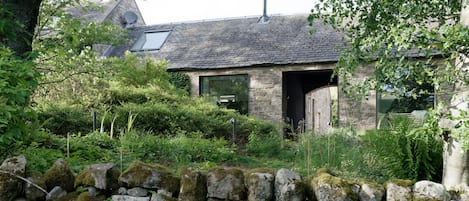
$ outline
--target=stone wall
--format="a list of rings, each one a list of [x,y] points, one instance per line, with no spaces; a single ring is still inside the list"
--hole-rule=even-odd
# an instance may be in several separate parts
[[[208,70],[186,71],[191,80],[191,92],[193,96],[199,96],[199,77],[202,76],[228,75],[247,74],[249,78],[249,114],[274,123],[283,123],[286,115],[286,106],[283,85],[283,73],[290,72],[324,70],[332,70],[335,64],[314,64],[311,65],[282,66],[247,68]],[[348,97],[343,94],[339,85],[339,125],[344,126],[351,125],[355,126],[359,129],[374,128],[376,123],[376,97],[374,91],[366,98],[359,100],[353,99]],[[358,76],[363,76],[365,72],[363,73]]]
[[[6,159],[0,167],[0,201],[29,201],[52,200],[58,201],[69,200],[86,201],[90,200],[101,201],[107,200],[120,201],[234,201],[378,201],[421,201],[425,200],[440,201],[447,200],[464,201],[469,199],[469,187],[463,187],[457,190],[448,190],[441,184],[429,181],[421,181],[414,183],[407,180],[392,180],[382,184],[378,184],[359,179],[351,181],[336,177],[325,169],[320,169],[314,176],[302,177],[293,171],[283,168],[276,171],[269,169],[254,169],[250,170],[225,167],[218,167],[205,172],[189,168],[184,168],[179,171],[179,175],[175,175],[164,167],[157,164],[149,164],[138,161],[133,162],[123,173],[112,163],[95,164],[87,167],[76,176],[71,173],[70,169],[64,160],[60,159],[42,176],[26,175],[25,169],[27,161],[23,156]]]

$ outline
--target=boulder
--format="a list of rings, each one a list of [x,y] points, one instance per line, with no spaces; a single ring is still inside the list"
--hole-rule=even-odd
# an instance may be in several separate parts
[[[448,192],[450,195],[451,196],[449,200],[454,201],[465,201],[469,200],[469,187],[464,185],[462,186],[455,187],[449,190],[448,191]]]
[[[413,186],[412,190],[413,198],[415,201],[425,200],[440,201],[448,200],[450,197],[449,193],[447,193],[445,187],[441,184],[430,181],[423,180],[425,181],[420,181],[415,183]]]
[[[171,172],[164,167],[156,164],[148,164],[138,161],[136,161],[131,164],[127,170],[123,172],[119,179],[120,182],[126,187],[131,188],[136,187],[140,187],[150,189],[162,189],[172,193],[172,196],[176,196],[179,191],[180,181],[179,183],[179,178],[175,177]]]
[[[385,186],[386,190],[386,201],[411,201],[412,199],[412,182],[408,180],[392,180],[387,182],[386,182]]]
[[[25,196],[28,201],[41,201],[45,200],[47,193],[37,188],[37,187],[30,183],[25,183],[24,188],[24,194]],[[45,190],[46,188],[45,182],[43,178],[39,177],[28,177],[27,179],[31,182]]]
[[[54,200],[65,197],[67,194],[68,193],[59,186],[57,186],[53,188],[46,196],[46,200]]]
[[[346,181],[338,177],[332,176],[331,174],[324,172],[315,175],[311,181],[310,185],[315,196],[317,200],[324,201],[341,201],[358,200],[356,192],[360,189],[352,189],[353,185]]]
[[[360,199],[360,201],[379,201],[383,200],[385,192],[384,186],[370,182],[361,182],[360,189],[358,194]]]
[[[112,201],[150,201],[150,197],[136,197],[125,195],[114,195],[111,197]]]
[[[25,156],[20,156],[16,157],[5,159],[0,167],[0,201],[12,201],[16,197],[22,194],[23,190],[23,182],[15,176],[25,177],[25,170],[27,162]]]
[[[179,201],[204,201],[206,200],[207,190],[207,180],[206,176],[199,171],[198,170],[194,170],[190,168],[183,168],[180,172],[180,181],[181,185],[178,198]]]
[[[52,190],[54,187],[59,186],[64,190],[68,192],[70,192],[74,191],[74,184],[75,178],[70,168],[66,162],[62,159],[58,159],[46,172],[44,175],[44,180],[48,191]]]
[[[244,176],[242,171],[238,169],[234,168],[219,168],[211,169],[207,174],[207,197],[212,198],[235,201],[242,200],[246,200],[247,195],[245,186],[244,185]]]
[[[287,169],[283,168],[279,170],[278,169],[275,179],[274,190],[275,188],[275,197],[277,201],[301,201],[305,200],[305,190],[304,185],[300,176],[300,175]]]
[[[84,192],[80,194],[76,200],[77,201],[105,201],[106,199],[107,198],[103,195],[95,196],[89,194],[91,193],[87,192]]]
[[[135,187],[127,190],[127,194],[130,196],[139,197],[144,197],[148,195],[148,190],[145,189],[140,187]]]
[[[113,163],[107,163],[105,164],[97,164],[91,165],[87,167],[79,173],[75,180],[75,187],[82,186],[92,186],[98,189],[103,190],[108,190],[110,191],[119,189],[118,179],[121,172]]]
[[[157,193],[152,195],[150,201],[177,201],[178,199],[172,197],[164,194]]]
[[[249,191],[248,197],[248,201],[268,201],[273,200],[274,196],[274,182],[275,178],[274,174],[272,170],[267,170],[255,169],[250,172],[248,176],[248,193]]]

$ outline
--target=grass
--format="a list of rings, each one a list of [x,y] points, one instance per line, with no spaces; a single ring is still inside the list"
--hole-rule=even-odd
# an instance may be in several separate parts
[[[254,150],[257,152],[250,152],[244,148],[234,146],[225,139],[217,138],[205,138],[199,133],[186,134],[182,133],[172,137],[158,136],[148,132],[130,131],[122,134],[117,138],[111,138],[108,133],[93,132],[85,136],[79,135],[71,135],[69,139],[70,148],[67,148],[67,138],[48,134],[42,134],[51,140],[48,145],[40,142],[27,146],[20,147],[14,154],[25,154],[28,160],[28,168],[29,172],[44,173],[57,158],[65,158],[76,174],[86,166],[95,163],[111,162],[125,169],[132,161],[137,160],[152,163],[157,163],[166,166],[175,172],[182,167],[194,167],[205,171],[218,165],[233,166],[248,169],[265,167],[274,169],[289,168],[306,177],[310,175],[320,168],[327,167],[340,176],[347,178],[365,178],[384,183],[384,179],[370,174],[376,166],[368,160],[369,166],[363,155],[363,148],[355,136],[350,136],[345,132],[339,131],[327,137],[319,137],[309,134],[300,137],[298,141],[293,141],[278,139],[276,143],[268,140],[256,140],[256,144],[267,149],[275,148],[275,151],[268,150],[274,154],[261,154],[262,150]],[[308,138],[308,145],[302,142]],[[262,142],[269,145],[261,145]]]

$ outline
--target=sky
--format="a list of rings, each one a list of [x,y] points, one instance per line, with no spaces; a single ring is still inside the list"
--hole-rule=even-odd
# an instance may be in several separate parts
[[[175,22],[180,22],[204,20],[251,16],[262,16],[264,0],[136,0],[140,10],[147,25],[168,23]],[[278,14],[286,15],[291,14],[306,14],[314,7],[314,0],[267,0],[267,15]]]

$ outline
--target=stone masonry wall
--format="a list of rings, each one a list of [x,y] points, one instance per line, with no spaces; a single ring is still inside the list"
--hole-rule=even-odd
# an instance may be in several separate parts
[[[186,72],[189,76],[191,80],[191,94],[194,96],[199,96],[199,77],[202,76],[228,75],[247,74],[249,78],[249,114],[274,123],[283,123],[286,111],[283,94],[282,83],[282,74],[285,72],[302,71],[329,70],[334,68],[334,64],[317,64],[314,65],[280,66],[268,67],[246,68],[208,70],[188,71]],[[376,123],[376,97],[374,92],[366,99],[359,100],[358,102],[354,99],[349,98],[342,93],[339,85],[339,124],[342,126],[353,125],[360,129],[370,128],[374,128]]]
[[[27,175],[25,170],[27,161],[24,155],[7,159],[0,165],[0,200],[7,201],[77,200],[148,201],[289,201],[383,201],[421,201],[425,200],[438,201],[452,200],[457,201],[464,201],[469,199],[468,186],[457,189],[448,190],[441,184],[430,181],[419,181],[415,183],[408,180],[391,180],[383,184],[379,184],[359,179],[352,181],[337,177],[326,169],[319,169],[314,176],[303,177],[297,173],[285,168],[277,170],[264,168],[251,170],[228,167],[216,167],[204,172],[190,168],[181,168],[178,176],[162,165],[134,161],[123,173],[112,163],[93,164],[87,167],[75,176],[66,162],[62,159],[58,159],[43,176],[38,175],[34,176]]]

